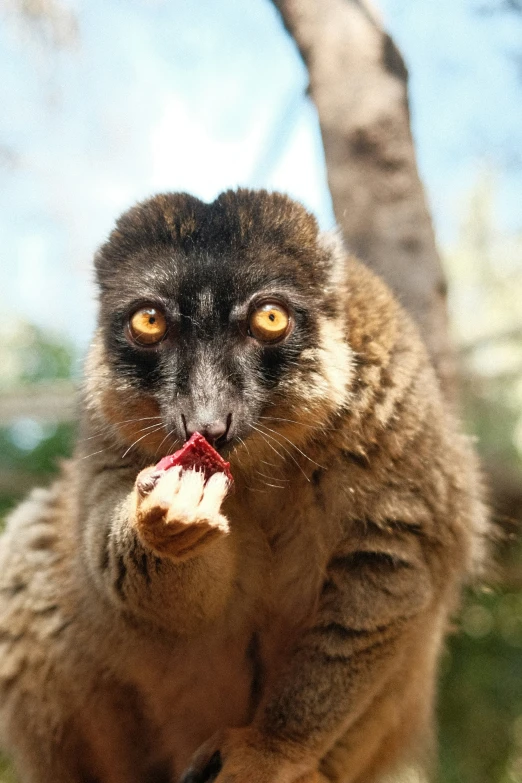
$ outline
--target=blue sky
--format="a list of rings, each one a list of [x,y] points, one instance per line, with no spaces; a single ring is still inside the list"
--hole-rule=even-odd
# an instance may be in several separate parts
[[[495,223],[500,229],[510,232],[522,230],[522,15],[503,13],[479,13],[481,7],[500,5],[493,0],[379,0],[387,27],[404,53],[409,68],[413,124],[420,169],[427,187],[439,238],[442,244],[454,241],[466,196],[475,183],[481,169],[488,168],[496,175]]]
[[[133,0],[63,0],[78,18],[78,45],[56,50],[40,33],[4,10],[0,12],[0,98],[3,110],[0,116],[0,284],[4,310],[65,334],[82,346],[88,341],[94,317],[90,259],[119,213],[134,201],[161,190],[188,190],[208,201],[224,188],[244,185],[285,190],[306,203],[326,229],[334,225],[315,110],[305,95],[307,73],[268,0]],[[520,230],[520,184],[522,172],[522,79],[509,52],[522,52],[522,22],[515,17],[473,15],[466,0],[380,0],[388,27],[402,48],[410,68],[413,117],[420,168],[426,183],[441,244],[454,242],[467,195],[485,165],[497,171],[498,196],[496,202],[498,224],[507,231]]]

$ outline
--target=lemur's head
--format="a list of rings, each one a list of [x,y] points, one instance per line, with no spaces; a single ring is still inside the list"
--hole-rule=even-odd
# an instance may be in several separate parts
[[[100,322],[87,374],[91,402],[125,445],[135,442],[134,451],[150,459],[166,455],[197,430],[219,449],[231,453],[257,439],[281,453],[287,437],[296,444],[321,427],[344,402],[352,365],[351,354],[345,339],[343,306],[344,260],[337,242],[320,234],[315,219],[301,206],[282,194],[240,190],[224,192],[210,205],[186,194],[161,194],[128,210],[119,220],[107,243],[100,249],[95,262],[100,294]]]

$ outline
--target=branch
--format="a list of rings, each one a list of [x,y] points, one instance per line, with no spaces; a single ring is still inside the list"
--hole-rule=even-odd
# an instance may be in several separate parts
[[[417,322],[448,394],[453,391],[454,362],[447,329],[446,286],[422,187],[417,170],[409,117],[407,90],[407,70],[401,55],[370,5],[363,0],[274,0],[287,30],[296,42],[309,73],[311,94],[318,110],[335,213],[349,249],[364,260],[385,279]]]

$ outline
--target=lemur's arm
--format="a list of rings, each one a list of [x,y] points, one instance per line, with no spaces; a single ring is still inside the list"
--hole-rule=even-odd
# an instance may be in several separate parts
[[[82,477],[81,504],[86,510],[81,523],[83,553],[88,569],[99,588],[110,600],[124,611],[136,612],[163,625],[166,621],[180,631],[195,617],[201,619],[214,617],[222,611],[231,591],[235,562],[233,537],[229,533],[228,521],[220,514],[220,506],[229,485],[224,474],[216,474],[205,483],[201,474],[174,468],[162,474],[155,484],[149,481],[153,468],[147,469],[136,476],[136,467],[121,468],[109,462],[100,464],[96,473]]]

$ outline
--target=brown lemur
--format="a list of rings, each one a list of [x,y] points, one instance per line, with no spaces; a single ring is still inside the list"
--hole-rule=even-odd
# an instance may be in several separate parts
[[[428,779],[433,752],[433,705],[437,663],[450,613],[455,609],[461,585],[481,565],[488,525],[474,453],[444,403],[417,331],[384,284],[344,250],[335,235],[319,233],[315,218],[283,194],[242,190],[225,192],[209,205],[186,194],[161,194],[127,211],[94,259],[100,296],[99,322],[87,360],[81,399],[81,425],[77,449],[50,490],[36,490],[10,517],[0,545],[0,735],[24,783],[317,783],[370,783]],[[231,464],[234,486],[219,472],[205,483],[199,471],[172,469],[150,482],[151,467],[199,430]]]

